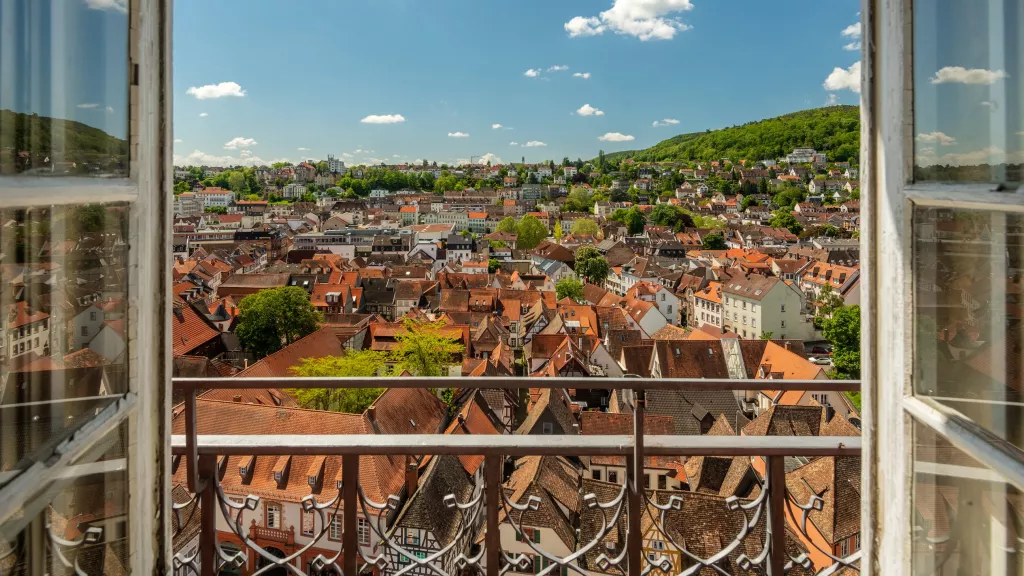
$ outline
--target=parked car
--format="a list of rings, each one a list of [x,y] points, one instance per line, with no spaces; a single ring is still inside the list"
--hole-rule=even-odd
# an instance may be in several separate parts
[[[830,346],[822,345],[816,345],[811,348],[811,353],[818,355],[831,355],[832,351]]]
[[[812,363],[821,366],[828,366],[832,365],[832,360],[828,357],[811,357],[807,359]]]

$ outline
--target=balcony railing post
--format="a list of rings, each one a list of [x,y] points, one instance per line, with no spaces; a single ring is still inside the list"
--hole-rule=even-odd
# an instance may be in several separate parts
[[[487,455],[484,461],[486,517],[485,550],[486,574],[490,576],[498,576],[500,572],[501,540],[500,539],[499,510],[502,486],[501,485],[502,459],[501,455]]]
[[[780,576],[784,574],[784,569],[787,554],[786,549],[785,511],[786,493],[785,456],[771,456],[767,458],[768,479],[769,529],[770,536],[769,575],[774,576]]]
[[[357,572],[359,557],[357,526],[359,467],[359,455],[343,455],[342,464],[343,498],[343,571],[345,576],[354,576]]]
[[[200,497],[201,522],[200,529],[200,560],[201,574],[216,574],[218,561],[217,554],[217,503],[216,485],[213,474],[217,474],[217,457],[213,455],[204,455],[198,459],[198,470],[199,482],[202,486]],[[197,464],[192,463],[194,470]]]
[[[644,486],[640,478],[645,478],[644,437],[644,414],[645,394],[644,390],[634,390],[633,394],[634,400],[634,451],[632,457],[627,458],[628,505],[627,526],[627,550],[628,574],[642,574],[642,544],[641,521],[645,506],[645,500]]]
[[[189,491],[195,493],[202,491],[203,487],[199,481],[197,467],[199,461],[197,443],[197,422],[196,411],[197,393],[196,388],[189,387],[184,404],[184,417],[186,448],[186,453],[185,457],[187,485]]]

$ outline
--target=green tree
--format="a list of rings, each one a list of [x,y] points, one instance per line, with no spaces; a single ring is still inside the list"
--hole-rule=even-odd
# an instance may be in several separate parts
[[[570,277],[566,277],[556,283],[556,299],[561,300],[567,297],[577,302],[582,302],[584,299],[584,284],[575,278]]]
[[[560,221],[556,221],[553,230],[552,234],[556,241],[556,242],[560,242],[565,235]]]
[[[743,198],[741,205],[741,210],[746,211],[749,207],[754,206],[759,206],[759,201],[753,195],[748,195]]]
[[[534,248],[543,240],[548,237],[548,228],[542,223],[535,216],[527,215],[517,224],[517,236],[516,245],[518,249],[525,250],[530,250]]]
[[[666,226],[677,231],[694,226],[694,222],[692,216],[684,209],[680,207],[667,204],[659,204],[651,211],[650,220],[651,223],[658,226]]]
[[[493,257],[488,260],[488,272],[492,274],[496,273],[497,270],[501,268],[501,262]]]
[[[844,301],[842,297],[834,291],[831,285],[824,285],[815,300],[815,310],[814,323],[816,328],[823,328],[828,319],[831,318],[835,311],[843,307]]]
[[[322,322],[322,315],[314,309],[305,290],[299,287],[290,286],[260,291],[243,298],[239,304],[238,320],[235,332],[244,347],[259,357],[268,355],[317,330]]]
[[[238,193],[246,193],[248,190],[244,173],[236,171],[232,171],[227,178],[228,182],[228,188],[232,191]]]
[[[293,165],[289,162],[276,162],[271,165],[272,169],[276,170],[280,170],[280,169],[285,167],[292,166]]]
[[[490,240],[489,243],[491,249],[501,249],[507,247],[507,243],[503,240]]]
[[[610,272],[610,268],[606,259],[599,253],[597,249],[591,246],[583,246],[576,251],[575,256],[575,272],[587,282],[597,285],[602,285]]]
[[[702,239],[702,248],[706,250],[725,250],[729,248],[722,234],[720,233],[713,233],[711,234],[706,234]]]
[[[840,378],[851,379],[860,379],[860,344],[861,340],[860,319],[860,306],[844,306],[834,311],[833,316],[824,323],[823,336],[833,345],[833,364],[837,374]]]
[[[204,212],[208,213],[219,214],[227,214],[227,209],[222,206],[213,206],[204,208]]]
[[[564,211],[569,212],[592,212],[594,204],[594,197],[593,192],[582,186],[572,188],[566,199],[564,207]]]
[[[771,340],[773,336],[773,331],[763,331],[760,335],[760,339],[763,340]]]
[[[571,234],[576,235],[591,235],[595,236],[599,234],[600,230],[599,226],[594,220],[587,218],[579,218],[574,221],[571,227]]]
[[[518,223],[513,217],[509,216],[500,221],[496,228],[496,231],[505,233],[510,234],[517,234],[517,229]]]
[[[102,204],[86,204],[77,207],[72,210],[69,221],[72,235],[78,239],[101,233],[107,228],[107,210]]]
[[[445,322],[441,320],[433,322],[406,320],[404,322],[405,330],[396,333],[397,343],[391,352],[391,359],[395,364],[395,373],[399,374],[406,370],[414,376],[428,377],[448,376],[448,367],[457,364],[455,356],[464,352],[465,348],[460,341],[461,329],[445,329]]]
[[[191,191],[191,187],[187,181],[182,180],[174,184],[174,194],[176,195],[187,192]]]
[[[386,370],[387,355],[383,352],[368,350],[357,351],[349,349],[339,356],[301,359],[299,365],[290,369],[298,377],[355,377],[370,378],[382,375]],[[361,413],[382,394],[385,388],[322,389],[314,388],[289,390],[301,407],[310,409],[325,410],[349,413]]]
[[[646,217],[642,211],[635,207],[627,209],[619,208],[608,219],[619,222],[626,226],[630,235],[640,234],[643,230],[646,223]]]
[[[794,234],[800,234],[804,227],[798,222],[792,214],[781,209],[775,212],[769,223],[770,227],[785,228]]]

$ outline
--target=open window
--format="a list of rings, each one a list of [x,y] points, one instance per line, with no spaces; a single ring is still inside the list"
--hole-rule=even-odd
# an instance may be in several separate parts
[[[0,430],[18,430],[18,435],[3,433],[0,463],[0,550],[14,573],[52,573],[67,570],[65,559],[89,574],[117,565],[135,574],[170,573],[170,523],[161,511],[170,506],[167,420],[169,347],[165,302],[169,215],[165,208],[170,160],[168,3],[161,0],[116,0],[109,2],[66,2],[58,0],[9,0],[0,7],[0,223],[0,328],[6,341],[11,334],[32,334],[13,346],[2,346]],[[100,518],[82,535],[74,516]]]
[[[975,2],[898,0],[866,3],[862,144],[869,219],[863,229],[867,265],[864,362],[867,408],[863,517],[876,536],[850,545],[863,547],[876,566],[893,573],[1010,573],[1019,563],[1020,492],[1024,487],[1024,389],[1022,371],[1021,261],[1024,256],[1024,197],[1021,190],[1021,165],[1024,160],[1024,119],[1022,38],[1024,3],[1019,0],[987,0]]]

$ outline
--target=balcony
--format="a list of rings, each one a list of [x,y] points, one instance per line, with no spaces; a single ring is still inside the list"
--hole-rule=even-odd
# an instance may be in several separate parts
[[[644,434],[646,397],[649,391],[677,390],[742,392],[761,389],[765,381],[729,380],[554,378],[478,378],[472,382],[481,389],[621,389],[632,417],[631,435],[476,435],[472,434],[198,435],[196,392],[208,389],[258,389],[284,385],[290,388],[437,388],[466,386],[462,378],[330,379],[294,379],[223,378],[174,380],[175,393],[184,397],[184,433],[171,436],[176,478],[186,477],[189,497],[174,504],[176,516],[189,507],[217,512],[202,516],[196,549],[175,553],[174,567],[184,573],[211,574],[226,566],[247,573],[272,566],[296,574],[485,574],[528,573],[551,574],[824,574],[860,572],[860,545],[822,546],[816,516],[837,496],[806,488],[787,478],[787,465],[806,463],[816,457],[857,457],[859,470],[860,436],[765,436]],[[224,487],[228,458],[277,458],[276,471],[286,456],[313,458],[314,468],[326,458],[340,459],[337,483],[324,477],[321,491],[312,488],[300,503],[308,537],[296,540],[297,525],[292,533],[258,527],[245,514],[261,514],[263,498],[257,494],[229,496]],[[359,471],[369,456],[406,459],[406,487],[418,482],[410,458],[432,455],[436,467],[446,455],[477,464],[458,489],[444,494],[428,479],[430,464],[417,488],[434,494],[432,516],[443,517],[444,534],[406,530],[413,490],[374,496]],[[727,459],[753,482],[741,496],[711,494],[652,483],[646,469],[655,459],[682,456],[703,459],[689,465]],[[521,470],[509,471],[523,457],[564,457],[557,462],[587,461],[625,464],[622,484],[580,477],[577,494],[559,494],[551,481],[539,482],[546,490],[514,490],[509,485]],[[859,381],[774,381],[772,389],[858,391]],[[569,518],[561,534],[543,529],[543,517]],[[341,515],[340,539],[332,517]]]

